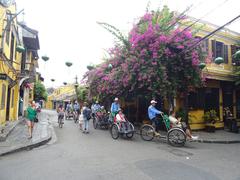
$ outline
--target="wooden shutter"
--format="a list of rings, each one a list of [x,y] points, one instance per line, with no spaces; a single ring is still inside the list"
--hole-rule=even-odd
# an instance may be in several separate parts
[[[0,109],[4,109],[5,107],[6,91],[6,86],[4,83],[2,86],[2,92],[1,105]]]
[[[223,47],[224,51],[224,55],[223,53],[224,57],[223,56],[224,59],[224,63],[228,64],[228,45],[224,45],[224,49]]]
[[[216,57],[216,41],[214,40],[210,41],[212,42],[212,55],[213,61]]]

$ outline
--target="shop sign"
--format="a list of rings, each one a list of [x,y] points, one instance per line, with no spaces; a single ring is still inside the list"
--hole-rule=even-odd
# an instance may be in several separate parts
[[[0,80],[6,80],[7,78],[7,74],[4,74],[0,73]]]

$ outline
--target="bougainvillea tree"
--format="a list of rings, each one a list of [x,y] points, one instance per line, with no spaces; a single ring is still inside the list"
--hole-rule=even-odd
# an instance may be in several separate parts
[[[203,59],[200,46],[192,47],[197,41],[191,30],[181,27],[179,20],[166,6],[160,11],[155,11],[147,12],[133,27],[129,33],[128,37],[124,37],[119,31],[115,31],[115,34],[123,43],[117,43],[113,48],[109,50],[110,58],[101,64],[90,70],[86,73],[85,78],[89,86],[90,94],[91,96],[99,95],[103,98],[106,97],[136,95],[140,94],[149,95],[158,95],[171,99],[176,96],[178,92],[187,92],[189,87],[195,87],[201,85],[201,66],[199,66]],[[107,28],[114,30],[113,26],[107,26],[104,24]]]

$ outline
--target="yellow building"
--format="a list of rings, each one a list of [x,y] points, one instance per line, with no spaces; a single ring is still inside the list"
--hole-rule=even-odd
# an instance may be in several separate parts
[[[60,88],[55,89],[53,93],[48,96],[48,99],[46,103],[46,109],[55,109],[57,108],[59,104],[63,104],[65,106],[67,102],[70,102],[76,99],[76,90],[74,85],[72,84],[67,84],[69,85],[58,87]]]
[[[16,12],[16,3],[11,4],[7,3],[10,1],[2,1],[0,4],[0,40],[1,44],[0,45],[0,125],[5,125],[7,121],[17,120],[19,115],[23,115],[23,110],[25,109],[29,99],[25,96],[29,96],[29,92],[32,86],[27,83],[33,83],[30,79],[34,76],[38,58],[37,51],[39,48],[38,38],[37,35],[37,31],[32,32],[28,33],[26,32],[29,28],[17,22],[17,15],[20,14]],[[31,46],[37,44],[38,47]],[[33,33],[35,37],[31,36]]]
[[[208,39],[202,42],[202,46],[208,53],[208,57],[206,61],[206,66],[203,70],[203,74],[206,78],[205,87],[198,89],[194,89],[190,90],[188,98],[188,102],[190,111],[189,114],[190,124],[192,129],[201,129],[205,128],[203,116],[206,111],[212,110],[216,111],[220,121],[214,125],[218,128],[223,128],[224,125],[223,120],[223,109],[228,106],[233,113],[235,118],[240,119],[240,92],[239,88],[235,86],[234,81],[235,81],[234,68],[234,61],[232,55],[240,48],[236,46],[240,41],[240,33],[235,32],[225,28],[216,33]],[[202,21],[196,24],[200,25],[198,26],[204,25],[200,31],[197,34],[198,37],[203,37],[219,27],[208,22]],[[224,59],[224,63],[217,65],[214,61],[216,57],[221,57]],[[178,107],[182,106],[182,101],[178,97],[177,105]],[[190,18],[191,21],[197,21],[193,18]]]
[[[17,21],[15,17],[16,9],[16,4],[6,5],[0,4],[0,32],[1,36],[0,38],[1,44],[0,49],[1,47],[0,54],[0,124],[5,124],[5,120],[16,120],[18,116],[18,108],[19,92],[19,88],[17,78],[18,72],[21,67],[21,52],[17,52],[17,46],[20,45],[19,37],[17,29]]]
[[[223,110],[225,107],[229,107],[235,118],[240,121],[240,87],[235,85],[236,76],[234,74],[234,65],[236,63],[232,56],[240,48],[236,45],[240,43],[240,33],[235,32],[228,29],[224,28],[200,43],[202,47],[207,53],[206,66],[203,70],[203,77],[205,77],[205,85],[201,88],[194,89],[194,88],[189,89],[188,98],[187,96],[188,101],[189,115],[188,113],[190,127],[194,130],[204,129],[206,124],[203,117],[206,112],[210,110],[215,110],[218,117],[218,121],[215,125],[216,128],[223,128],[224,124],[223,119],[224,119]],[[140,123],[143,121],[148,120],[147,113],[147,109],[149,105],[149,99],[147,99],[142,95],[135,99],[131,99],[121,100],[121,106],[125,111],[127,117],[136,123]],[[196,25],[196,27],[202,27],[200,31],[196,34],[197,38],[204,37],[220,27],[204,21],[199,21]],[[174,110],[179,111],[180,109],[184,109],[184,102],[187,98],[179,94],[174,100]],[[170,110],[166,100],[161,101],[159,97],[157,107],[167,112]],[[222,57],[225,61],[219,65],[215,63],[215,58]],[[193,18],[187,19],[187,25],[198,20]],[[240,125],[240,122],[237,123]]]

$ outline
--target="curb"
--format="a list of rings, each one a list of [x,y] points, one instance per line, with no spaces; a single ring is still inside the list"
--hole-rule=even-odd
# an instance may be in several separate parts
[[[41,146],[49,142],[52,138],[51,132],[49,128],[48,127],[48,132],[49,132],[47,137],[43,138],[40,140],[30,144],[23,146],[22,145],[15,147],[12,149],[8,151],[0,153],[0,157],[3,156],[17,152],[24,150],[30,150],[37,147]]]
[[[200,140],[195,140],[191,142],[207,143],[223,144],[233,144],[240,143],[240,140],[208,140],[198,139]]]
[[[214,144],[235,144],[240,143],[240,140],[209,140],[199,139],[197,140],[190,140],[189,142],[205,143]],[[139,131],[135,131],[135,134],[140,135],[140,132]]]

